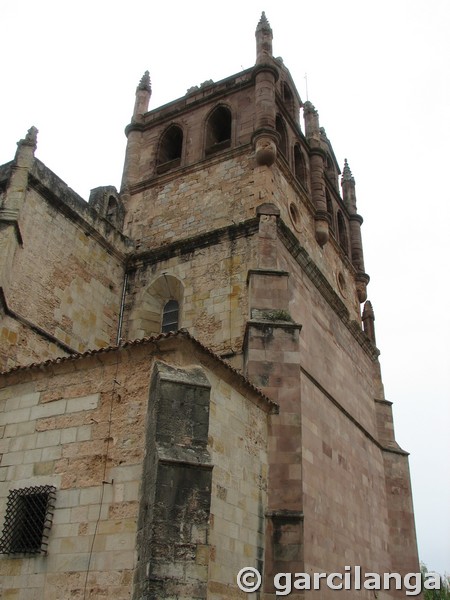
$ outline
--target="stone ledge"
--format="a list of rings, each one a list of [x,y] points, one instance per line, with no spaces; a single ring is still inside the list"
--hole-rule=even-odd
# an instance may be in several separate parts
[[[265,518],[277,519],[289,521],[304,521],[304,515],[303,511],[299,511],[286,509],[276,509],[272,510],[268,509],[265,513]]]
[[[301,324],[279,320],[277,321],[249,319],[247,322],[245,337],[247,336],[250,326],[254,326],[257,328],[264,328],[271,327],[283,329],[288,330],[297,330],[300,332],[302,328]]]
[[[281,277],[289,277],[289,272],[287,271],[275,269],[255,268],[248,270],[247,279],[247,285],[251,276],[252,275],[272,276]]]
[[[210,461],[210,457],[208,451],[202,449],[175,447],[166,448],[158,445],[157,452],[158,461],[163,464],[173,464],[183,466],[208,470],[212,470],[214,465]]]

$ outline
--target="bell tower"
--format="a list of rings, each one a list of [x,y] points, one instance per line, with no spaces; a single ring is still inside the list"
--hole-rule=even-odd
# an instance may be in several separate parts
[[[358,565],[370,572],[417,572],[418,564],[407,456],[394,440],[391,403],[385,399],[375,342],[374,313],[366,292],[370,277],[365,272],[361,232],[362,218],[357,212],[355,180],[346,159],[341,169],[314,104],[302,101],[284,61],[272,55],[272,30],[264,12],[256,28],[256,65],[218,82],[207,80],[190,88],[183,97],[148,112],[151,90],[149,73],[145,73],[137,88],[135,108],[126,132],[128,139],[121,194],[125,208],[124,233],[135,242],[136,251],[128,258],[122,336],[131,339],[167,332],[168,307],[172,307],[171,326],[184,329],[242,373],[280,407],[279,415],[270,415],[268,502],[265,508],[265,535],[258,558],[264,571],[263,598],[274,598],[273,575],[278,572],[343,572],[345,565]],[[397,598],[393,590],[386,597]]]

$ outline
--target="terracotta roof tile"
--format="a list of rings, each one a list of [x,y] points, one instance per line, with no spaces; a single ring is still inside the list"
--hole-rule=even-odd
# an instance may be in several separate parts
[[[38,369],[42,369],[49,366],[81,359],[87,357],[115,351],[119,349],[148,344],[171,338],[181,337],[190,341],[202,351],[206,353],[217,361],[241,380],[245,385],[251,389],[266,401],[271,404],[273,408],[273,412],[278,412],[278,404],[269,398],[257,387],[252,383],[236,369],[230,365],[209,348],[200,342],[185,329],[182,329],[175,332],[161,333],[157,335],[131,340],[122,341],[119,345],[113,345],[78,353],[72,354],[68,356],[53,358],[45,361],[16,366],[4,371],[0,371],[0,377],[14,372]]]

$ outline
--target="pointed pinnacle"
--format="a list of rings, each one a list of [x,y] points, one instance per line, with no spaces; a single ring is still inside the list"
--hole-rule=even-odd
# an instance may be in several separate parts
[[[145,90],[149,92],[151,92],[151,82],[148,69],[146,70],[140,81],[139,86],[138,84],[137,90]]]
[[[269,32],[272,33],[272,32],[271,28],[264,11],[263,11],[259,22],[257,26],[256,31],[259,31],[264,30]]]
[[[354,181],[351,170],[350,170],[347,159],[344,159],[344,167],[342,176],[342,180],[345,181]]]
[[[373,318],[371,319],[375,320],[375,317],[372,305],[370,301],[369,300],[365,302],[363,312],[362,319],[364,320],[368,318]]]

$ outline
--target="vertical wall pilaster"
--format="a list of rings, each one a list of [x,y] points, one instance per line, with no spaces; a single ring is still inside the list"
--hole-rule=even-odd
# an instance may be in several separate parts
[[[261,166],[270,166],[276,161],[276,148],[278,141],[278,135],[275,128],[276,113],[275,94],[275,84],[279,75],[273,64],[272,51],[272,42],[273,34],[264,12],[263,12],[255,33],[257,50],[257,56],[254,70],[255,86],[255,120],[256,124],[252,139],[255,150],[256,163]]]
[[[8,184],[3,201],[0,206],[0,286],[6,294],[13,270],[13,262],[16,251],[22,244],[22,239],[19,222],[20,213],[26,199],[29,173],[34,163],[34,155],[37,145],[37,136],[38,130],[31,126],[25,138],[19,141]]]
[[[137,547],[139,559],[135,573],[134,599],[153,598],[206,598],[207,591],[208,565],[204,558],[208,556],[208,535],[212,478],[212,466],[207,448],[209,427],[209,412],[210,384],[200,368],[189,370],[177,369],[161,363],[157,363],[151,383],[145,459],[138,526]]]
[[[326,196],[324,172],[324,153],[321,147],[319,120],[318,113],[312,103],[308,101],[303,105],[304,111],[305,129],[306,137],[311,147],[310,154],[310,166],[311,188],[312,199],[315,207],[315,237],[320,246],[324,246],[328,242],[329,236],[329,225],[326,201]]]
[[[260,220],[259,233],[258,268],[250,270],[248,275],[250,318],[247,325],[244,347],[245,373],[248,378],[280,406],[280,414],[270,416],[269,437],[269,483],[268,510],[266,514],[266,533],[264,597],[270,597],[274,593],[273,578],[277,572],[296,572],[303,563],[302,472],[300,389],[300,335],[301,325],[293,322],[288,312],[289,304],[288,272],[278,269],[277,250],[277,221],[280,211],[272,204],[263,204],[257,210]]]
[[[343,174],[341,180],[343,199],[349,213],[350,229],[351,261],[356,270],[356,282],[358,298],[361,303],[367,299],[367,285],[369,281],[369,277],[365,272],[361,228],[363,221],[362,217],[357,212],[355,182],[348,164],[347,159],[345,159]]]
[[[126,128],[127,143],[123,173],[121,187],[121,191],[126,193],[129,186],[137,182],[139,177],[139,164],[141,149],[143,125],[143,115],[147,112],[152,92],[149,72],[146,71],[140,81],[136,89],[135,102],[131,124]]]

